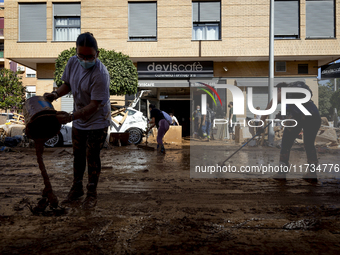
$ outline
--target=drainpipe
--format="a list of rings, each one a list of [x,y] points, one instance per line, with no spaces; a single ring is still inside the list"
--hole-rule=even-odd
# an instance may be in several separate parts
[[[269,32],[270,30],[269,37],[269,72],[268,101],[269,103],[273,98],[274,78],[274,0],[270,0],[270,25]],[[270,146],[273,146],[274,140],[274,132],[273,125],[269,125],[268,128],[268,141]],[[274,113],[273,113],[269,115],[269,119],[274,119]]]

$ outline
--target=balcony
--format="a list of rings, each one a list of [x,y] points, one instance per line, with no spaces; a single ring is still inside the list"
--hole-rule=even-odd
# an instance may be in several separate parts
[[[0,61],[3,61],[4,55],[4,51],[0,51]]]

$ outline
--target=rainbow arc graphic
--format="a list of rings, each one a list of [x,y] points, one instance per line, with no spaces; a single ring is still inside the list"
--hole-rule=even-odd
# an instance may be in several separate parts
[[[198,82],[198,83],[203,85],[210,89],[217,97],[218,98],[221,105],[222,107],[222,102],[220,97],[216,90],[211,86],[207,84],[200,82]],[[216,107],[217,105],[216,101],[214,97],[210,91],[204,88],[197,88],[201,90],[202,90],[208,94],[213,100],[215,104]]]

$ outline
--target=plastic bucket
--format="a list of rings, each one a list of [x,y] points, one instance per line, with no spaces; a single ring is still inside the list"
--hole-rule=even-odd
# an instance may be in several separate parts
[[[59,131],[62,125],[58,121],[56,117],[56,111],[50,101],[49,101],[42,96],[35,96],[28,99],[25,103],[23,109],[26,127],[25,132],[28,137],[32,139],[49,139],[56,135]]]

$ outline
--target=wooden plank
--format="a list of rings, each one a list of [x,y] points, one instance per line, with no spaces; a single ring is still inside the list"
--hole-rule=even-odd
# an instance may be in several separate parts
[[[20,114],[14,113],[12,114],[14,115],[13,119],[17,121],[24,121],[24,116]]]
[[[123,124],[128,115],[128,111],[127,110],[123,118],[119,123],[121,126]]]
[[[120,125],[120,124],[116,119],[112,118],[113,121]]]
[[[125,108],[121,108],[121,109],[115,111],[111,113],[111,115],[112,117],[118,115],[120,113],[125,111],[126,109]]]

